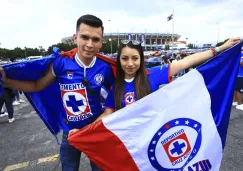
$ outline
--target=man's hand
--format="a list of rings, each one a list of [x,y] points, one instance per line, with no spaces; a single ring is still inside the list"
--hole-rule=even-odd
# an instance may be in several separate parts
[[[1,67],[0,67],[1,81],[4,82],[6,81],[6,74],[3,68]]]
[[[76,132],[80,130],[81,129],[73,129],[69,131],[69,135],[67,136],[69,136]]]

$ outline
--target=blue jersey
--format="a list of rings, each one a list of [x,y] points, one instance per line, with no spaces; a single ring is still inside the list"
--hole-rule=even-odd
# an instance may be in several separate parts
[[[243,66],[240,65],[239,67],[238,76],[236,77],[243,77]],[[241,58],[240,62],[243,62],[243,54],[241,54]]]
[[[54,61],[53,66],[53,74],[55,75],[60,86],[60,95],[63,101],[63,106],[59,106],[64,108],[63,112],[59,116],[62,118],[58,118],[61,120],[60,125],[63,130],[68,131],[74,128],[81,128],[93,122],[102,112],[100,93],[102,86],[109,87],[113,84],[114,78],[112,70],[109,64],[95,57],[90,65],[91,66],[86,67],[78,57],[77,54],[73,60],[66,58],[58,58]]]
[[[159,89],[160,85],[169,83],[170,81],[169,71],[170,67],[169,65],[166,65],[162,66],[158,66],[151,68],[148,69],[149,73],[148,76],[147,74],[150,84],[151,93]],[[129,80],[125,80],[125,86],[124,95],[122,101],[122,107],[124,107],[127,105],[134,103],[136,100],[136,92],[135,88],[134,81],[133,79]],[[106,100],[105,107],[113,110],[115,109],[114,92],[114,85],[113,84],[112,89],[111,93],[110,91]]]

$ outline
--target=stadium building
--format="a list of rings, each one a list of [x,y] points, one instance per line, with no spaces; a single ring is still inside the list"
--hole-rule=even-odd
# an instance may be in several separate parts
[[[169,44],[171,42],[172,38],[172,34],[164,33],[104,33],[104,43],[107,41],[116,40],[118,43],[118,47],[119,45],[121,40],[128,39],[139,40],[142,44],[145,50],[150,50],[163,49],[165,46],[165,44]],[[62,43],[71,44],[75,43],[74,42],[73,37],[69,36],[71,37],[66,37],[62,39],[61,40]],[[176,41],[180,38],[180,35],[176,34],[173,35],[173,40]]]

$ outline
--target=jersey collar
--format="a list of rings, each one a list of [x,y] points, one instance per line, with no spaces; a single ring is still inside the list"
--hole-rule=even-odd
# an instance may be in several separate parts
[[[124,79],[126,82],[131,83],[134,79],[134,77],[130,79]]]
[[[86,66],[79,58],[77,53],[76,52],[75,59],[79,66],[81,66],[83,68],[92,68],[94,65],[96,61],[96,56],[94,56],[92,61],[89,66]]]

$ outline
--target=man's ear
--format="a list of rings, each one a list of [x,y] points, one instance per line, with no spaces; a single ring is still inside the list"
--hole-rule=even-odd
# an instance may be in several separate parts
[[[74,44],[77,44],[77,36],[78,35],[74,34],[73,35]]]
[[[104,40],[104,38],[101,38],[101,43],[99,48],[101,48],[103,44]]]

